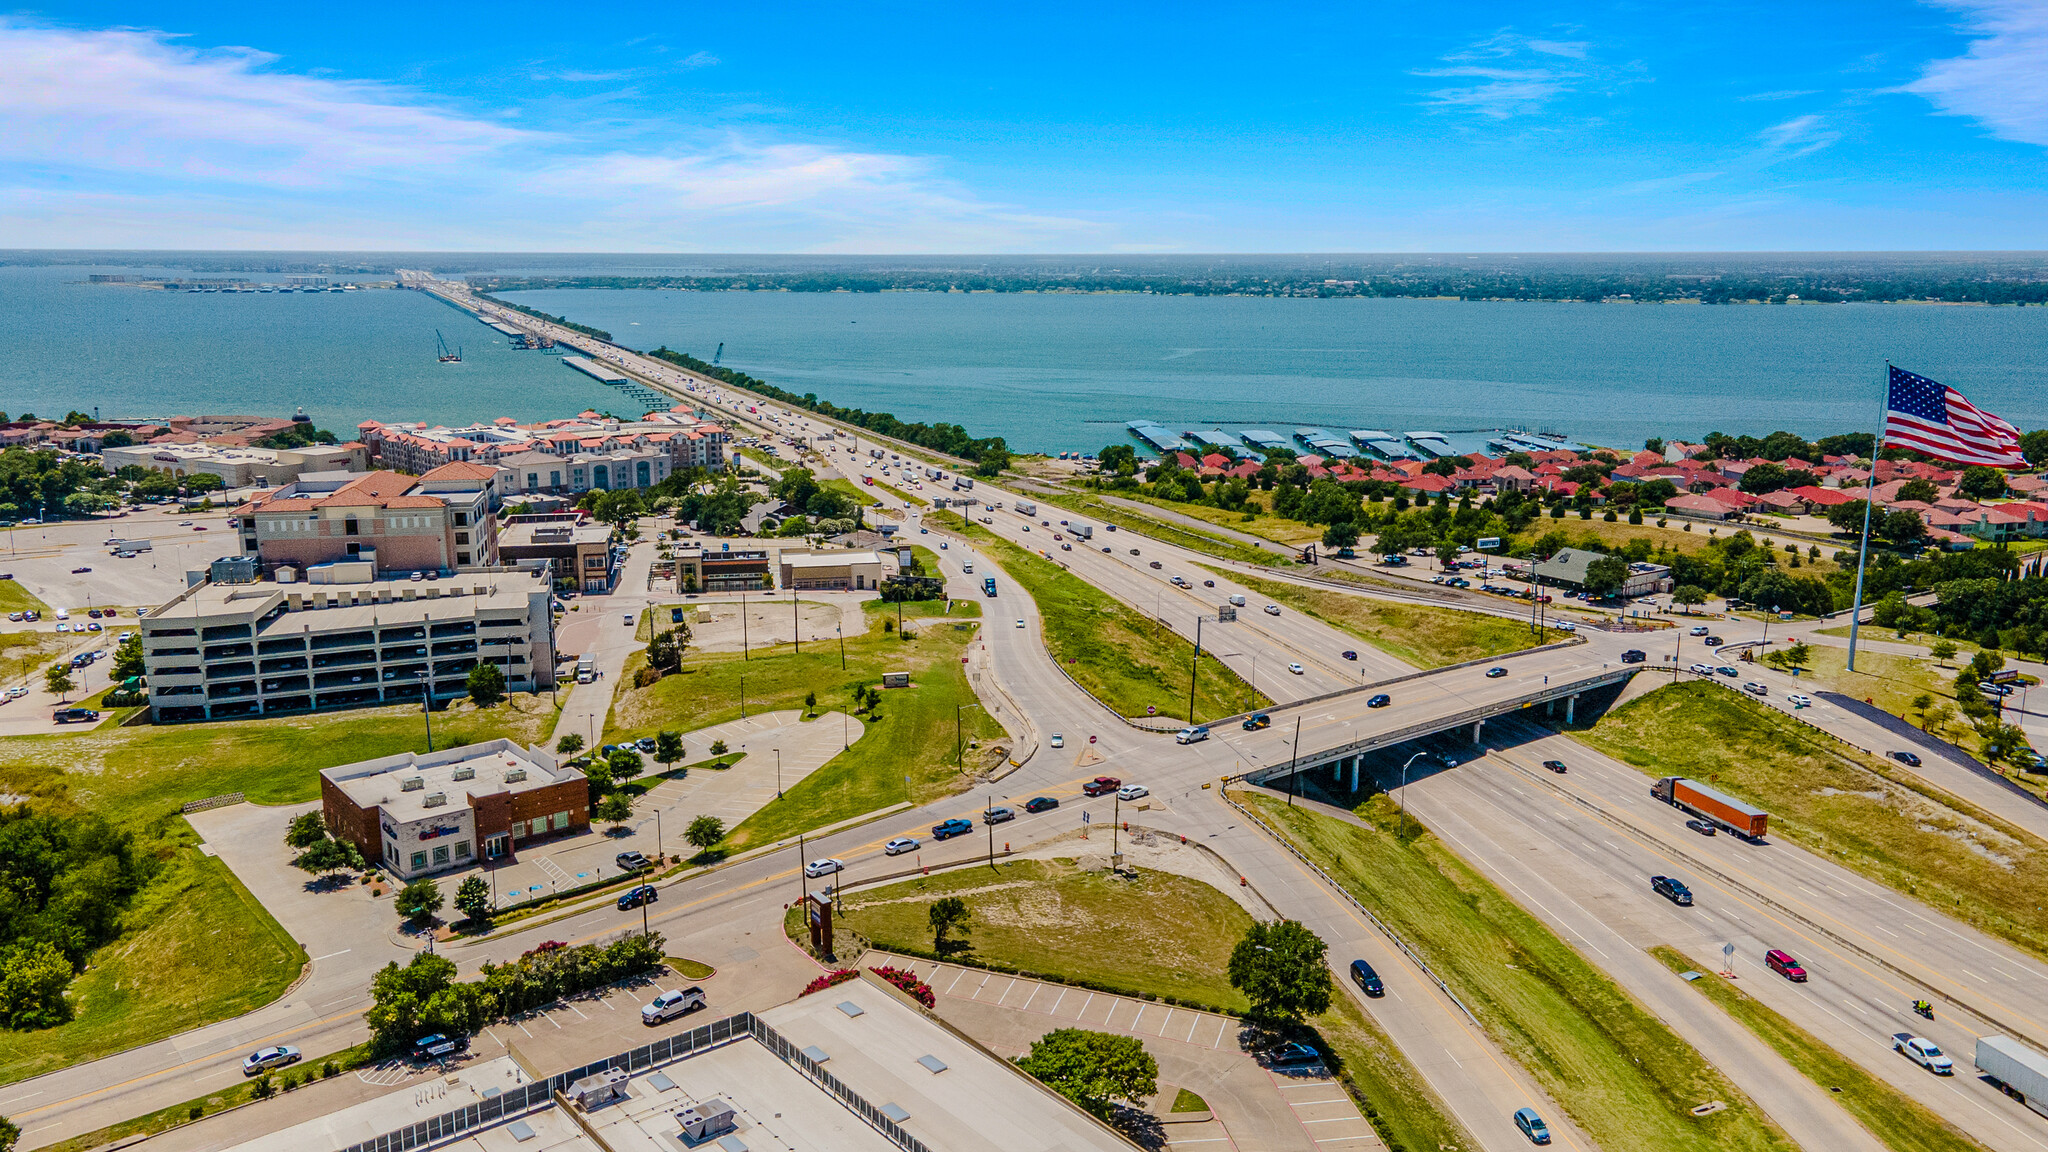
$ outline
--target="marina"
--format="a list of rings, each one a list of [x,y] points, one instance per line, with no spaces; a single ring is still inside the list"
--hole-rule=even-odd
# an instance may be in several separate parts
[[[1208,427],[1176,433],[1154,420],[1140,419],[1123,422],[1133,439],[1156,453],[1203,453],[1226,449],[1237,456],[1258,459],[1278,448],[1335,460],[1411,461],[1473,455],[1503,455],[1514,452],[1587,451],[1591,448],[1558,432],[1508,428],[1468,429],[1446,432],[1423,429],[1399,433],[1376,429],[1356,429],[1341,436],[1320,426],[1302,426],[1291,429],[1294,443],[1269,429]]]

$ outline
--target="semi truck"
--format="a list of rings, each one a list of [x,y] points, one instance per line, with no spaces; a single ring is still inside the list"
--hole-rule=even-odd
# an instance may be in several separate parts
[[[1077,539],[1085,541],[1093,539],[1094,527],[1089,523],[1077,520],[1071,522],[1067,526],[1072,535]]]
[[[1759,840],[1767,833],[1768,814],[1762,810],[1736,800],[1697,781],[1681,777],[1665,777],[1656,781],[1651,789],[1653,797],[1735,834]]]
[[[1974,1061],[1976,1068],[1990,1079],[1995,1086],[2038,1113],[2048,1117],[2048,1058],[2005,1036],[1996,1035],[1978,1038]]]
[[[986,597],[995,597],[997,594],[996,582],[994,576],[987,576],[983,582],[983,590]]]

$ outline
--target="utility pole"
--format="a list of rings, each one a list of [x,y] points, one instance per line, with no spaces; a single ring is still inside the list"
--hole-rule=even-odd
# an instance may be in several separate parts
[[[799,608],[796,589],[792,586],[792,616],[793,638],[796,654],[800,655],[801,651]]]
[[[842,670],[846,670],[846,660],[844,646],[843,625],[835,626],[835,630],[838,635],[840,653],[842,664]]]
[[[431,680],[428,672],[422,671],[415,674],[421,685],[423,696],[423,716],[425,720],[428,747],[427,751],[432,754],[433,748],[433,739],[431,725]]]
[[[1298,758],[1299,735],[1301,724],[1301,718],[1298,713],[1295,732],[1290,751],[1290,769],[1289,773],[1288,806],[1292,808],[1295,795]]]
[[[748,651],[747,618],[747,612],[745,590],[742,588],[740,597],[743,635],[743,661],[750,659]]]
[[[782,757],[779,747],[772,750],[776,753],[777,771],[777,779],[778,785],[777,798],[782,799],[784,794],[782,784]]]
[[[741,673],[739,679],[739,702],[741,717],[742,719],[746,718],[746,706],[744,690],[745,673]]]
[[[1193,655],[1191,662],[1188,722],[1190,726],[1196,725],[1196,689],[1201,651],[1201,630],[1205,615],[1198,613],[1196,617],[1197,627]]]

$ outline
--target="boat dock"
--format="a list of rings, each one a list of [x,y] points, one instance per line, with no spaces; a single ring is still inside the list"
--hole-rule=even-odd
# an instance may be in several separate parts
[[[1127,421],[1126,427],[1130,435],[1160,453],[1188,451],[1192,446],[1165,427],[1146,420]]]
[[[1382,430],[1365,429],[1352,431],[1348,434],[1361,448],[1382,459],[1389,460],[1404,460],[1417,458],[1417,454],[1392,433]]]

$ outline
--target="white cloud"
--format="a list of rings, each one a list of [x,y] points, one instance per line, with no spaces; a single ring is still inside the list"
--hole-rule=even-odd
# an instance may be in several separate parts
[[[698,51],[678,62],[679,67],[691,70],[716,66],[721,63],[720,58],[706,51]]]
[[[1537,39],[1530,39],[1525,42],[1530,50],[1543,54],[1561,56],[1577,59],[1586,59],[1590,43],[1585,41],[1560,41]]]
[[[1974,38],[1964,56],[1930,62],[1920,78],[1898,89],[1925,97],[1945,114],[1972,117],[1998,138],[2048,146],[2048,0],[1949,0],[1943,5],[1964,14],[1963,29]]]
[[[496,149],[530,141],[533,134],[429,104],[400,89],[367,83],[317,78],[271,70],[276,57],[247,47],[197,51],[160,32],[123,29],[84,31],[39,26],[0,16],[0,144],[0,160],[257,184],[311,185],[346,175],[400,175],[410,170],[454,165]]]
[[[1573,90],[1575,83],[1585,77],[1582,72],[1530,59],[1530,55],[1585,60],[1590,42],[1532,39],[1508,29],[1441,56],[1444,66],[1414,71],[1420,77],[1475,81],[1427,91],[1427,106],[1474,113],[1495,120],[1536,113],[1556,98]]]
[[[1736,98],[1744,102],[1778,101],[1818,94],[1818,90],[1777,90],[1750,94]]]
[[[1829,146],[1839,140],[1841,134],[1830,127],[1823,117],[1810,114],[1793,118],[1766,128],[1757,134],[1769,147],[1786,154],[1782,158],[1802,156]]]

